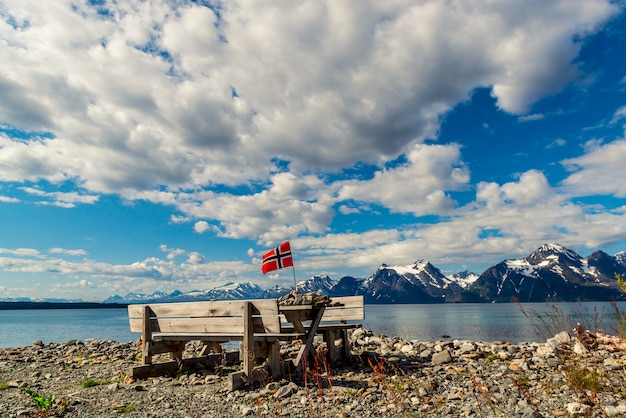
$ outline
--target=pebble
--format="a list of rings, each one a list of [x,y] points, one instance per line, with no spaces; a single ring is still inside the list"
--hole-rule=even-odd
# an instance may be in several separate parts
[[[364,329],[355,329],[350,338],[353,359],[333,369],[307,374],[306,379],[294,373],[279,381],[266,381],[261,385],[231,392],[227,390],[227,375],[231,370],[222,365],[213,371],[199,368],[176,377],[166,376],[137,381],[129,377],[130,370],[140,360],[140,350],[135,344],[100,340],[74,341],[46,344],[36,340],[31,347],[0,349],[0,412],[8,418],[38,416],[77,417],[113,417],[126,416],[171,418],[177,417],[310,416],[346,417],[379,416],[496,417],[500,416],[532,418],[547,417],[625,416],[626,400],[617,388],[623,388],[626,374],[623,364],[624,347],[601,342],[595,347],[575,348],[579,342],[565,331],[543,343],[521,343],[466,341],[405,341],[400,338],[374,334]],[[594,370],[602,380],[596,388],[582,394],[569,379],[573,371]],[[46,398],[55,397],[53,404],[45,416],[24,388]],[[284,360],[298,352],[298,346],[290,342],[280,349]],[[200,343],[189,343],[185,352],[189,358],[200,352]],[[97,384],[82,386],[88,380]]]

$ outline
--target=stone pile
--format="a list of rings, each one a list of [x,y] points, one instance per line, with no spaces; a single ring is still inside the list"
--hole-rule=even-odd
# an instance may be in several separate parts
[[[296,289],[278,299],[278,305],[281,306],[304,305],[323,306],[329,306],[332,302],[328,295],[323,295],[318,292],[313,292],[301,293]]]
[[[225,383],[228,369],[208,370],[188,370],[178,375],[135,381],[127,376],[127,371],[139,358],[139,349],[135,344],[94,340],[44,344],[40,342],[28,347],[0,350],[0,415],[4,417],[117,417],[125,415],[136,417],[240,417],[244,416],[287,417],[437,416],[447,417],[626,417],[626,374],[624,364],[624,345],[621,339],[597,334],[592,343],[563,332],[543,343],[480,342],[463,340],[407,341],[400,338],[374,334],[364,329],[356,329],[350,336],[354,360],[330,371],[321,358],[317,369],[276,382],[267,380],[254,387],[228,392]],[[45,398],[56,396],[49,410],[41,409],[24,389],[28,389]],[[198,355],[200,344],[188,344],[186,356]],[[298,347],[288,343],[283,349],[286,356]]]

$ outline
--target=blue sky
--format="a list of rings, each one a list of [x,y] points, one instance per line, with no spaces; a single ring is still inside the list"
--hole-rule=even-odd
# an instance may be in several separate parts
[[[209,289],[233,281],[251,281],[265,287],[292,283],[291,269],[262,276],[259,256],[286,239],[291,241],[297,278],[305,279],[315,274],[369,276],[380,264],[405,265],[425,258],[448,273],[468,269],[478,273],[506,258],[524,257],[545,242],[557,242],[585,256],[598,249],[613,254],[626,249],[626,4],[621,1],[581,0],[529,1],[288,1],[280,2],[240,1],[56,1],[0,0],[0,212],[0,298],[37,297],[101,300],[116,293]]]

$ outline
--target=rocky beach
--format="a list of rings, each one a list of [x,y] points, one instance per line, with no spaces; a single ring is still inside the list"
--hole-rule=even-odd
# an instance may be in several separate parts
[[[374,334],[364,329],[356,329],[351,336],[351,349],[354,355],[350,362],[331,369],[322,360],[303,376],[291,375],[280,381],[262,381],[250,387],[229,392],[226,382],[228,373],[237,370],[238,364],[209,369],[200,361],[192,368],[176,375],[137,380],[130,377],[130,370],[140,359],[138,345],[104,340],[74,341],[44,344],[38,340],[28,347],[0,349],[0,416],[13,418],[36,417],[236,417],[251,416],[274,417],[358,417],[366,416],[427,417],[626,417],[626,374],[623,341],[615,337],[584,331],[559,333],[544,343],[483,342],[462,340],[414,341]],[[194,357],[199,351],[199,344],[189,343],[185,357]],[[298,347],[288,343],[281,351],[286,360]]]

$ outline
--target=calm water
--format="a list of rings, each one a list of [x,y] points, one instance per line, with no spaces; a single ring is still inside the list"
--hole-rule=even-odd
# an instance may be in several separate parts
[[[569,327],[567,323],[579,321],[594,329],[601,328],[609,332],[615,329],[613,312],[610,303],[591,302],[587,303],[524,304],[523,308],[532,320],[528,319],[516,304],[390,305],[366,305],[363,326],[375,332],[392,336],[396,335],[408,340],[434,341],[448,336],[452,339],[519,341],[545,341],[546,337]],[[6,310],[0,310],[0,348],[28,346],[35,340],[46,342],[65,342],[72,339],[108,339],[123,342],[135,341],[140,335],[129,331],[127,309],[110,309]],[[618,302],[620,311],[626,311],[626,302]]]

